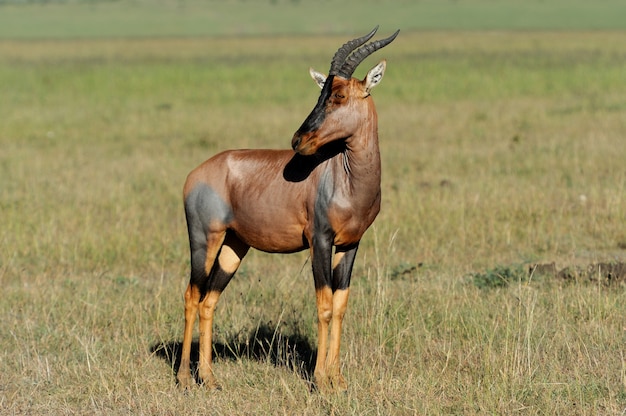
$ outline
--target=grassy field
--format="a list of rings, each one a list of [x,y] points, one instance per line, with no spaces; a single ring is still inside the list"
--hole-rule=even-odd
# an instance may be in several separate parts
[[[397,27],[403,30],[556,30],[626,30],[626,3],[621,0],[604,0],[591,2],[583,0],[422,0],[418,1],[408,0],[325,0],[321,1],[303,0],[222,0],[216,1],[192,0],[0,0],[0,38],[67,38],[197,36],[244,36],[298,34],[349,34],[368,31],[376,23],[384,27]]]
[[[342,349],[343,369],[351,389],[344,395],[311,393],[307,382],[316,344],[314,291],[306,252],[283,256],[251,252],[221,299],[217,314],[215,370],[225,389],[219,392],[177,390],[174,376],[183,323],[182,294],[188,279],[188,258],[181,190],[187,172],[217,151],[237,147],[285,148],[320,92],[307,75],[309,65],[326,72],[330,57],[346,36],[141,38],[0,41],[0,287],[0,414],[622,414],[626,409],[626,293],[622,284],[580,278],[569,281],[521,272],[528,264],[555,262],[558,268],[626,260],[626,127],[626,32],[405,31],[392,45],[365,62],[355,74],[360,77],[382,57],[389,59],[386,77],[373,94],[378,107],[383,165],[383,205],[381,214],[364,239],[356,263]],[[508,272],[514,277],[506,285],[499,284]],[[396,28],[382,26],[383,35]]]

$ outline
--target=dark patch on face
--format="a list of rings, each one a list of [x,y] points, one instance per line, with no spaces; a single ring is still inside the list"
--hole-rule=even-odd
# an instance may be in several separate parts
[[[329,75],[326,80],[317,103],[311,112],[294,135],[294,139],[292,141],[292,148],[295,150],[299,144],[302,136],[305,134],[315,131],[321,126],[326,116],[326,104],[332,93],[332,87],[334,75]]]

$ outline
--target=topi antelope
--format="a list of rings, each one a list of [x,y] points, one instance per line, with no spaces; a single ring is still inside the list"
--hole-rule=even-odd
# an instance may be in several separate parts
[[[219,388],[212,369],[212,331],[214,312],[221,293],[232,278],[250,247],[273,253],[288,253],[310,249],[315,288],[318,320],[318,351],[313,378],[317,386],[326,389],[346,390],[347,385],[340,371],[339,351],[342,322],[347,306],[351,272],[360,240],[379,212],[381,197],[381,170],[377,126],[377,114],[370,92],[382,79],[387,64],[384,60],[371,69],[363,80],[351,78],[355,68],[370,54],[392,42],[400,31],[385,39],[367,43],[377,31],[378,26],[368,34],[346,43],[334,54],[328,76],[310,69],[310,74],[322,91],[317,104],[294,135],[291,144],[293,150],[229,150],[216,155],[189,173],[184,188],[184,203],[190,244],[191,266],[190,282],[185,292],[185,320],[182,356],[177,378],[181,387],[188,387],[194,382],[190,370],[190,352],[195,318],[199,314],[199,354],[198,377],[207,388]]]

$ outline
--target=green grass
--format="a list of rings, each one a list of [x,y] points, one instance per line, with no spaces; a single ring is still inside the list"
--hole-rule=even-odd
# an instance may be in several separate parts
[[[399,28],[404,31],[419,30],[498,30],[505,29],[528,30],[569,30],[573,29],[596,30],[608,30],[625,29],[626,4],[619,0],[603,0],[595,2],[580,0],[508,0],[504,1],[482,0],[398,0],[382,2],[374,0],[344,1],[276,0],[254,1],[237,0],[217,1],[181,0],[89,1],[33,1],[27,2],[6,0],[0,3],[0,38],[72,38],[158,36],[227,36],[303,34],[350,34],[369,31],[376,23],[389,30]]]
[[[547,279],[510,279],[508,286],[481,291],[470,277],[531,262],[555,262],[560,267],[626,259],[626,146],[626,84],[623,80],[626,36],[623,32],[408,32],[359,67],[357,77],[385,56],[389,69],[373,96],[378,106],[383,166],[383,211],[365,237],[356,263],[342,349],[343,369],[351,388],[344,396],[311,393],[304,378],[316,345],[314,291],[306,253],[282,256],[251,252],[221,299],[216,319],[216,372],[225,390],[180,392],[174,383],[175,350],[182,337],[182,294],[188,279],[188,254],[181,194],[185,176],[194,166],[221,149],[244,147],[288,147],[291,136],[315,103],[319,90],[307,76],[309,65],[325,72],[330,57],[345,36],[7,41],[0,42],[0,286],[0,413],[181,414],[620,414],[626,407],[626,365],[624,359],[626,301],[624,287]]]

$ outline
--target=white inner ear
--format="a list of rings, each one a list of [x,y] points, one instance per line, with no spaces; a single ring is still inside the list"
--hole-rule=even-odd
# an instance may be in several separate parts
[[[386,66],[386,62],[387,61],[383,60],[369,71],[366,77],[365,82],[365,89],[368,94],[374,86],[375,87],[382,80],[385,70]]]
[[[309,73],[312,78],[320,88],[323,88],[327,77],[323,74],[314,70],[313,68],[309,68]]]

